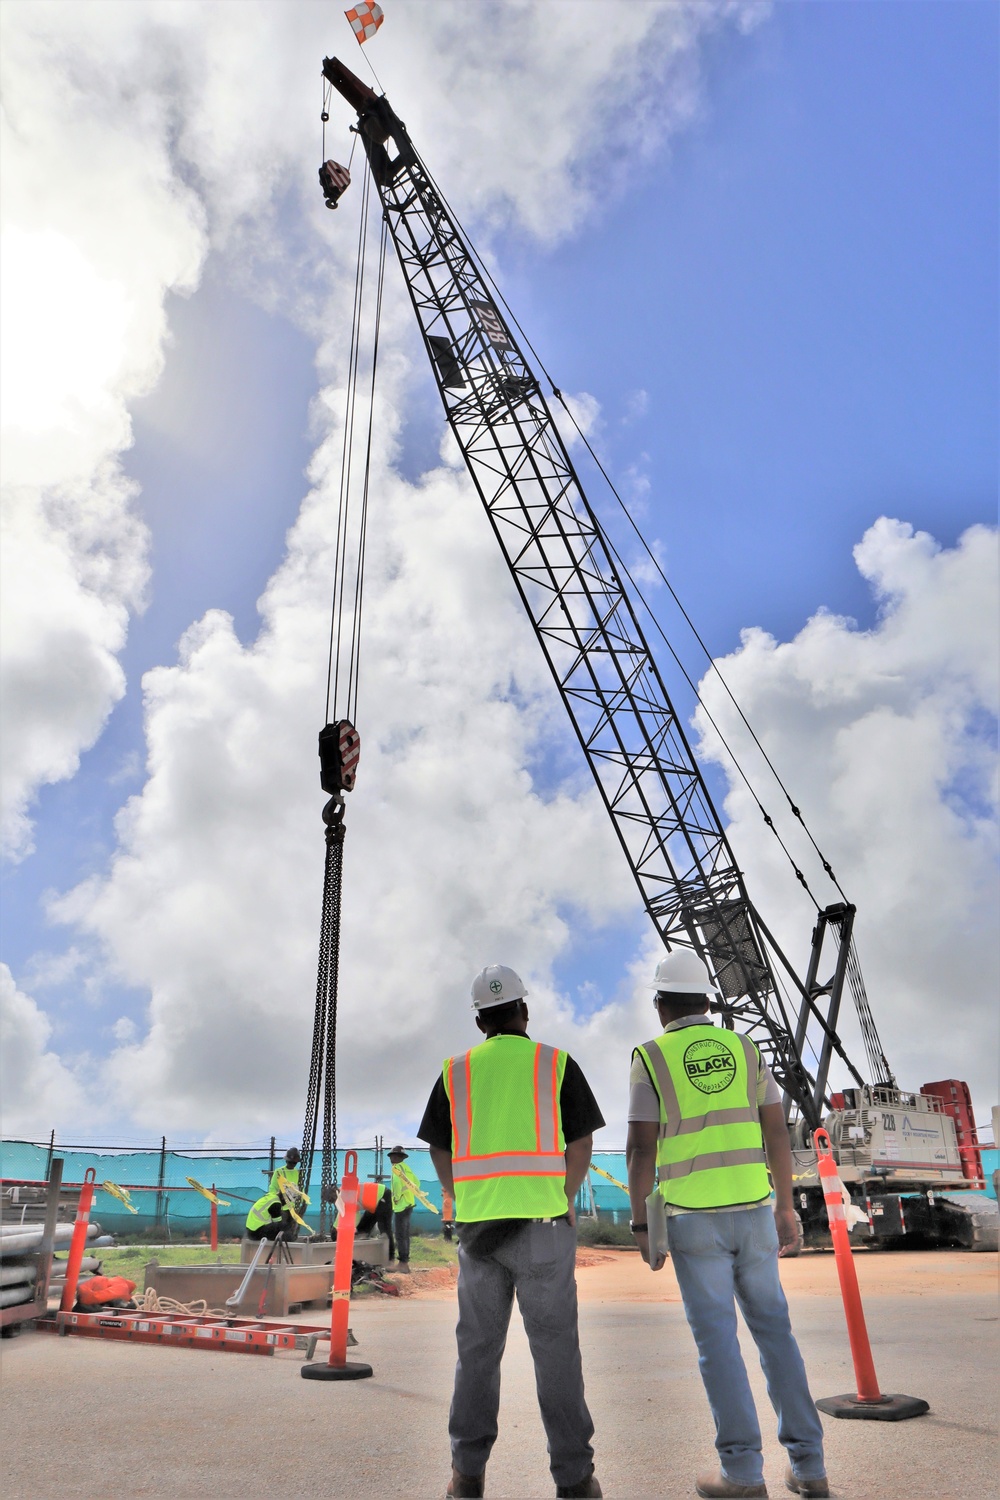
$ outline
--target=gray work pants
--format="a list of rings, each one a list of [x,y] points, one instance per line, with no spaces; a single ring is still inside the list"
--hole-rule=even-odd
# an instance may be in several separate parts
[[[593,1424],[585,1400],[579,1344],[575,1268],[576,1231],[566,1220],[528,1222],[488,1256],[478,1256],[459,1248],[457,1363],[449,1426],[454,1468],[473,1477],[484,1471],[497,1435],[501,1363],[515,1291],[534,1363],[537,1395],[546,1436],[552,1474],[557,1486],[575,1485],[591,1473]]]

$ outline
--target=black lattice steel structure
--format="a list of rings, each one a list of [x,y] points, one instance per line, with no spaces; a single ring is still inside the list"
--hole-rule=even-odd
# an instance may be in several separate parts
[[[394,111],[335,59],[326,59],[323,73],[358,112],[358,126],[448,419],[570,717],[650,916],[667,947],[691,947],[707,961],[723,994],[725,1024],[740,1023],[759,1045],[781,1087],[811,1125],[818,1122],[827,1079],[807,1073],[771,965],[776,955],[826,1038],[833,1032],[754,911],[715,808],[602,531],[583,491],[539,384],[449,211]]]

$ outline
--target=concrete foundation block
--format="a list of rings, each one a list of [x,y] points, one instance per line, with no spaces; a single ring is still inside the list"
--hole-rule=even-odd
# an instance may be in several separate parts
[[[294,1265],[272,1263],[270,1269],[262,1264],[255,1270],[239,1307],[233,1315],[285,1318],[293,1307],[310,1305],[326,1309],[332,1288],[333,1265]],[[144,1290],[153,1287],[161,1297],[170,1297],[186,1305],[203,1298],[210,1308],[222,1308],[239,1287],[246,1273],[245,1265],[207,1265],[171,1266],[152,1261],[145,1268]],[[265,1301],[262,1312],[258,1313],[262,1293]]]

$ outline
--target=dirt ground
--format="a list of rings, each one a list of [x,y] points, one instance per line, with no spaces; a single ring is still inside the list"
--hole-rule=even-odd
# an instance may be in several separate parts
[[[871,1251],[853,1255],[862,1298],[899,1295],[917,1297],[939,1294],[992,1293],[997,1287],[997,1256],[957,1251],[947,1253]],[[681,1302],[669,1260],[654,1276],[636,1251],[599,1247],[577,1251],[577,1279],[579,1301],[641,1303]],[[781,1262],[782,1282],[788,1294],[840,1298],[839,1281],[833,1251],[811,1251]],[[453,1296],[457,1275],[455,1267],[418,1269],[409,1277],[393,1277],[404,1296],[438,1301]]]

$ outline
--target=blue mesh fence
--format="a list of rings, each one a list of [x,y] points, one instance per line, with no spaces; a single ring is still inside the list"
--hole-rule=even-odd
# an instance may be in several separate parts
[[[107,1233],[189,1241],[209,1233],[210,1203],[186,1181],[190,1176],[206,1187],[214,1186],[230,1206],[219,1210],[219,1235],[227,1237],[241,1234],[250,1205],[265,1192],[269,1176],[269,1153],[222,1155],[141,1149],[126,1151],[60,1147],[57,1141],[53,1152],[64,1160],[63,1183],[80,1185],[88,1168],[94,1168],[98,1185],[107,1180],[129,1189],[138,1214],[132,1214],[113,1196],[97,1188],[92,1215]],[[39,1181],[46,1177],[49,1145],[13,1140],[0,1141],[0,1178]],[[418,1202],[413,1217],[414,1232],[434,1233],[440,1229],[441,1190],[426,1148],[412,1147],[407,1161],[437,1213]],[[591,1177],[594,1205],[600,1215],[624,1223],[630,1215],[626,1192],[594,1172]],[[595,1153],[594,1164],[625,1183],[624,1152]],[[357,1148],[359,1177],[364,1180],[375,1176],[375,1149]],[[318,1228],[319,1155],[311,1172],[316,1200],[304,1216],[313,1229]],[[591,1208],[585,1188],[578,1203],[583,1212]],[[338,1163],[343,1171],[343,1150]]]

